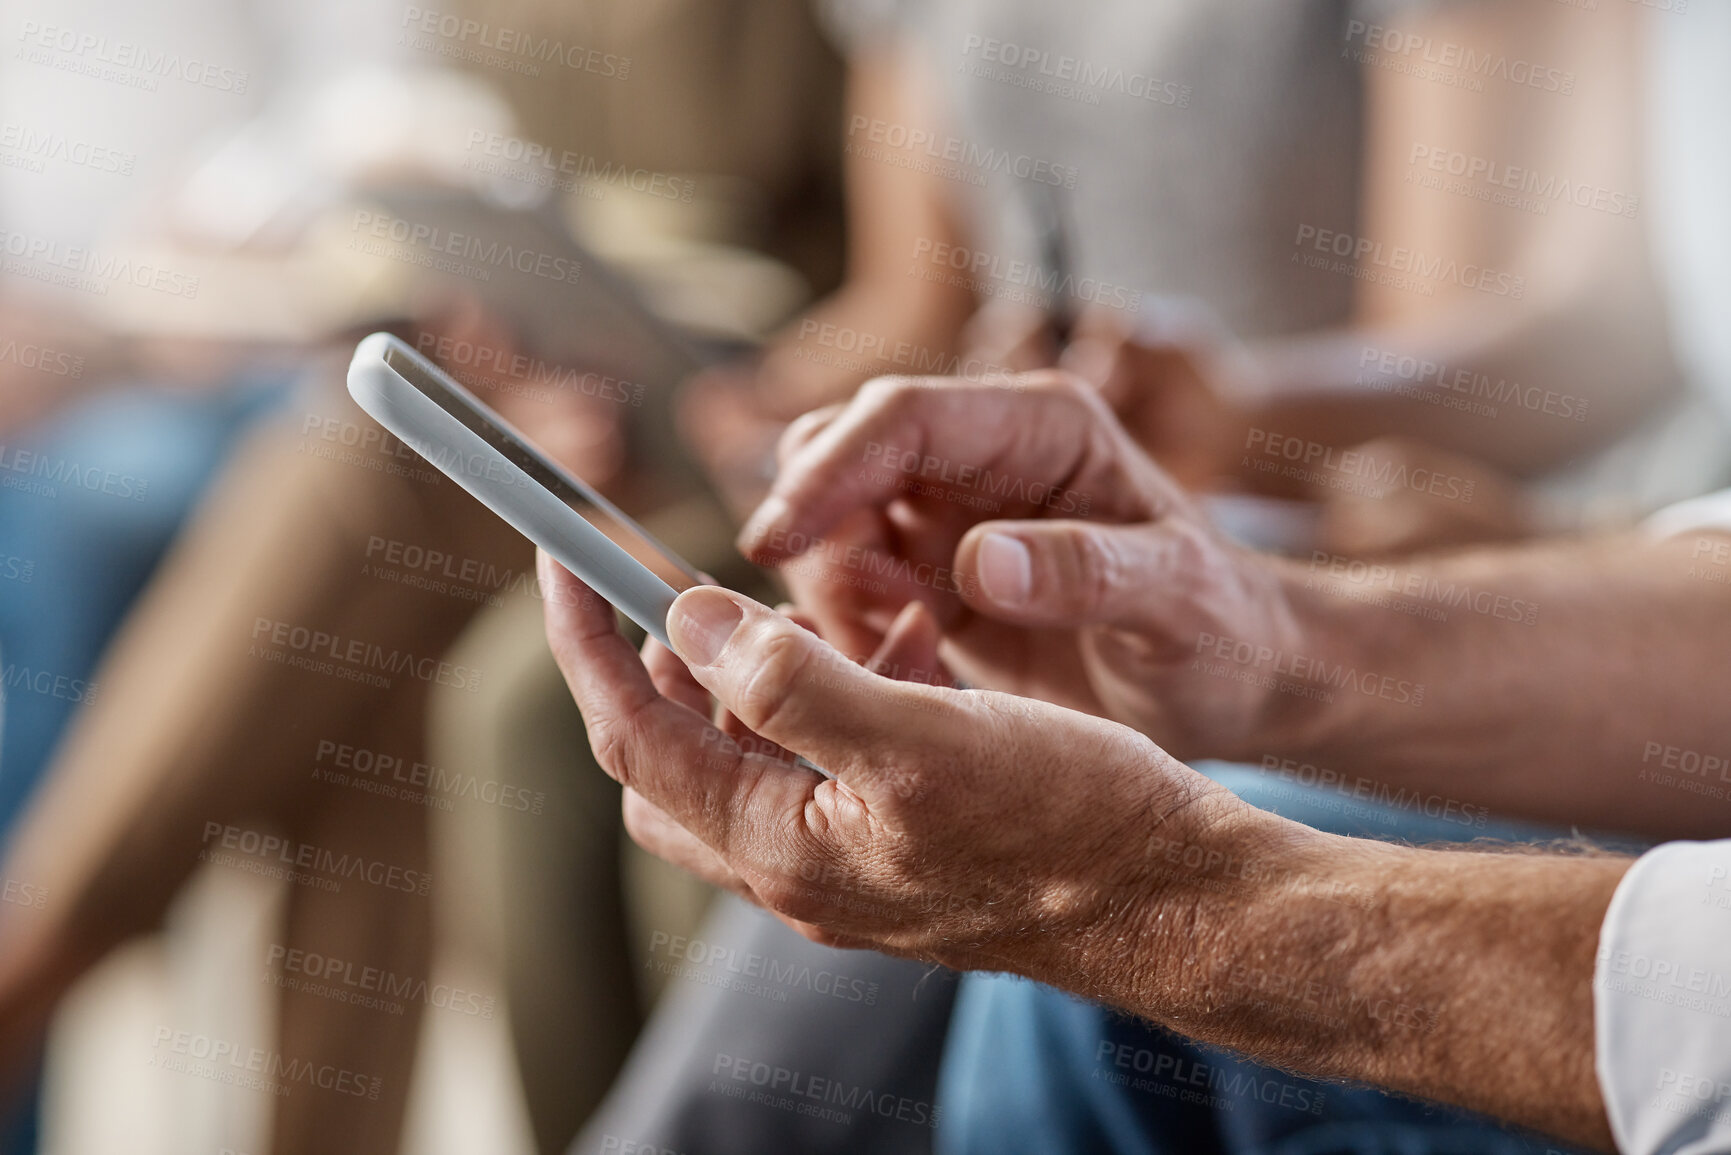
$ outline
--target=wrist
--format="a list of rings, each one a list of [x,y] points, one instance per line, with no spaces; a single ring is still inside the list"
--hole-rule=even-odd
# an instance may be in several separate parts
[[[1138,944],[1121,1005],[1175,1026],[1221,1004],[1220,968],[1230,966],[1240,945],[1256,949],[1252,934],[1266,915],[1316,883],[1312,863],[1322,859],[1321,847],[1330,837],[1251,805],[1219,786],[1185,810],[1181,820],[1163,820],[1140,848],[1140,858],[1122,868],[1137,877],[1139,892],[1129,905],[1135,910],[1133,937]]]
[[[1362,745],[1387,729],[1385,720],[1421,706],[1426,688],[1387,659],[1407,648],[1407,620],[1343,593],[1326,571],[1332,560],[1324,556],[1310,563],[1282,560],[1274,562],[1275,602],[1283,608],[1282,645],[1268,661],[1269,677],[1263,708],[1237,756],[1252,763],[1269,756],[1307,757],[1338,751],[1346,744]]]
[[[1325,834],[1231,798],[1238,809],[1221,812],[1208,829],[1195,868],[1170,868],[1144,908],[1137,980],[1120,1005],[1196,1039],[1280,1060],[1333,1065],[1332,1042],[1362,1031],[1360,1000],[1330,975],[1350,975],[1375,945],[1365,934],[1367,919],[1386,903],[1380,879],[1395,867],[1403,848]],[[1411,1029],[1429,1030],[1434,1009],[1382,1001],[1377,1011]]]

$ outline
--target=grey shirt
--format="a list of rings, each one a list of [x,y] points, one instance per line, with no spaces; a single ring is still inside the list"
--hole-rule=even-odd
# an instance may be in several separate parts
[[[943,105],[961,162],[946,171],[977,251],[965,263],[982,291],[1002,296],[1000,282],[1023,280],[1018,262],[1041,262],[1031,183],[1053,184],[1073,274],[1148,294],[1200,300],[1244,338],[1295,331],[1344,321],[1353,295],[1351,277],[1321,275],[1296,261],[1300,226],[1352,232],[1357,219],[1363,66],[1349,54],[1348,24],[1361,10],[1348,0],[1133,0],[828,0],[830,19],[852,46],[896,34],[913,44]]]

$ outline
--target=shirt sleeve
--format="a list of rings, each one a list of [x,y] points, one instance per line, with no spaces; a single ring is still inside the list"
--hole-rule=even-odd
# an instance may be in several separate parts
[[[1702,1155],[1731,1152],[1731,840],[1665,843],[1640,857],[1616,889],[1601,931],[1594,981],[1596,1071],[1617,1148],[1625,1155]],[[1682,771],[1731,781],[1727,758],[1717,765]]]
[[[1712,530],[1731,532],[1731,488],[1670,505],[1656,512],[1645,521],[1644,526],[1649,535],[1655,538],[1663,538],[1691,531]]]
[[[1458,3],[1463,0],[1353,0],[1351,7],[1352,13],[1360,19],[1369,20],[1385,20],[1398,19],[1404,16],[1417,16]]]
[[[902,34],[911,19],[906,0],[813,0],[815,13],[821,26],[844,55],[850,56],[876,48]]]

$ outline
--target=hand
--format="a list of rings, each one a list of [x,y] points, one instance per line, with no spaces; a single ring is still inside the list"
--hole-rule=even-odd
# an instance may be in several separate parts
[[[1265,726],[1313,704],[1302,696],[1280,694],[1250,666],[1241,678],[1196,671],[1206,636],[1248,643],[1270,653],[1317,653],[1301,636],[1288,566],[1225,542],[1120,427],[1094,390],[1065,374],[1051,371],[1012,378],[1008,386],[943,379],[883,379],[867,384],[849,405],[808,415],[789,430],[773,492],[740,536],[749,557],[780,566],[822,635],[853,655],[871,654],[896,611],[911,600],[924,603],[944,630],[943,660],[968,682],[1080,709],[1132,725],[1181,755],[1252,753]]]
[[[1085,308],[1062,342],[1054,332],[1048,314],[1019,305],[992,303],[975,314],[963,336],[973,359],[1020,372],[1055,366],[1096,387],[1135,441],[1186,488],[1199,488],[1226,475],[1234,446],[1241,444],[1249,407],[1261,388],[1254,361],[1209,312],[1156,301],[1144,315],[1100,307]]]
[[[982,691],[961,691],[889,680],[847,660],[813,633],[741,595],[710,586],[685,592],[673,606],[667,625],[678,655],[651,641],[640,658],[616,631],[614,612],[576,579],[543,557],[548,635],[603,768],[627,787],[627,828],[643,846],[759,903],[814,940],[837,946],[872,947],[962,968],[1009,969],[1084,992],[1122,995],[1152,956],[1130,947],[1187,924],[1175,905],[1190,900],[1160,869],[1165,845],[1189,845],[1204,832],[1220,846],[1256,813],[1131,730],[1053,706]],[[740,723],[730,738],[710,722],[710,694]],[[792,761],[791,751],[834,773],[830,781]]]
[[[1452,547],[1518,540],[1532,534],[1535,527],[1518,486],[1496,470],[1477,461],[1418,442],[1386,436],[1351,448],[1361,460],[1374,463],[1374,471],[1399,477],[1435,481],[1434,493],[1430,484],[1322,486],[1316,496],[1320,510],[1316,549],[1329,553],[1354,557],[1388,557]]]
[[[681,439],[704,469],[720,498],[735,517],[742,517],[762,498],[768,487],[775,445],[792,417],[779,414],[766,401],[759,387],[759,366],[754,362],[720,365],[697,373],[678,392],[675,410]]]
[[[776,443],[791,421],[814,409],[847,399],[866,378],[897,369],[887,357],[898,341],[927,354],[949,344],[928,330],[944,331],[943,317],[911,309],[906,296],[844,290],[805,312],[756,355],[698,371],[680,390],[675,407],[681,438],[704,469],[724,503],[736,517],[743,517],[761,501],[773,477]]]

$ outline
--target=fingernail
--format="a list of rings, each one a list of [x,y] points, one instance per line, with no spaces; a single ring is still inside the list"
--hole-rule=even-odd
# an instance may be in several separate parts
[[[1030,596],[1032,581],[1030,552],[1020,540],[1007,535],[987,533],[981,543],[978,556],[981,586],[988,597],[1000,604],[1013,607],[1025,605]]]
[[[705,666],[712,665],[742,621],[743,609],[723,590],[713,587],[698,587],[681,595],[668,619],[669,637],[677,654],[691,664]]]
[[[780,496],[771,496],[764,501],[752,515],[740,535],[740,540],[747,549],[755,551],[762,545],[762,539],[768,535],[789,512],[789,505]]]

